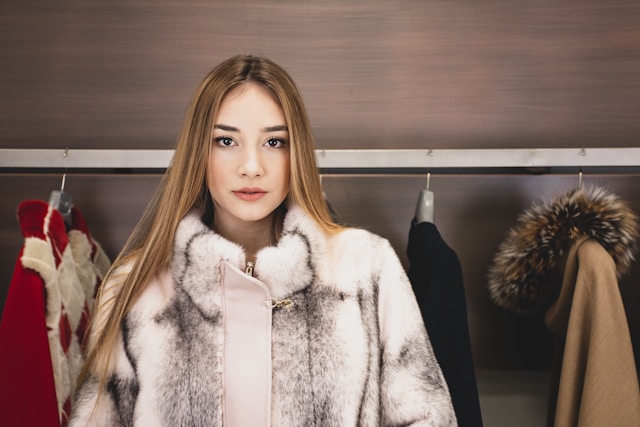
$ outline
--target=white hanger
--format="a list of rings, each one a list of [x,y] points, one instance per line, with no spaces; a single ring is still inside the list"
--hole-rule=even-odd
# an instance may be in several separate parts
[[[434,193],[429,190],[430,182],[430,171],[427,174],[427,184],[426,189],[421,190],[419,196],[416,208],[415,216],[418,223],[427,222],[434,223]]]
[[[578,185],[578,189],[582,190],[583,188],[583,173],[582,168],[579,168],[579,174]]]
[[[64,172],[62,178],[61,186],[60,190],[53,190],[50,195],[49,201],[49,205],[60,212],[62,216],[67,227],[70,227],[72,222],[72,199],[70,194],[65,192],[64,190],[66,179],[66,172]],[[66,148],[63,154],[64,157],[67,157],[69,148]]]

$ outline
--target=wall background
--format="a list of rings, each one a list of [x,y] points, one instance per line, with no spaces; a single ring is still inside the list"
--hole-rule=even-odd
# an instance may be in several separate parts
[[[632,0],[570,0],[560,3],[549,0],[433,1],[330,0],[321,2],[276,0],[264,1],[83,1],[3,0],[0,7],[0,148],[173,148],[189,98],[202,76],[214,65],[237,52],[267,55],[287,68],[299,85],[307,104],[319,148],[544,148],[635,147],[640,135],[640,3]],[[540,319],[519,317],[496,308],[487,300],[485,276],[495,250],[520,212],[531,204],[565,192],[578,184],[578,173],[563,175],[432,175],[430,188],[436,196],[436,223],[444,238],[458,254],[463,266],[474,355],[478,369],[545,371],[550,366],[550,339]],[[326,175],[322,178],[328,198],[347,224],[365,227],[388,238],[406,263],[406,239],[419,192],[426,185],[426,177],[418,175]],[[113,259],[123,245],[159,181],[158,175],[109,174],[67,175],[66,188],[87,219],[93,234]],[[20,174],[0,170],[3,202],[0,206],[0,307],[4,300],[22,238],[14,215],[19,201],[33,198],[48,200],[50,191],[60,187],[60,174]],[[585,175],[584,183],[601,185],[620,195],[640,213],[639,174]],[[637,267],[621,283],[634,338],[640,330],[640,271]]]

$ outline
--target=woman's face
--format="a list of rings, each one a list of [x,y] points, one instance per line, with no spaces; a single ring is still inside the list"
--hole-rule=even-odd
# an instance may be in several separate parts
[[[233,89],[223,99],[213,125],[211,147],[207,170],[207,182],[209,190],[214,202],[216,225],[226,227],[241,227],[247,223],[269,219],[288,194],[290,177],[289,136],[283,111],[267,89],[255,83],[247,83]]]

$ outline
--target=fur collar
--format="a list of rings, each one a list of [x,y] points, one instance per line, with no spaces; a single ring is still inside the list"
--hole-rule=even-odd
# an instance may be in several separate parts
[[[307,286],[314,279],[316,258],[326,252],[326,236],[315,223],[299,206],[290,206],[286,214],[281,235],[277,245],[264,248],[257,253],[253,275],[268,286],[273,297],[281,299]],[[229,261],[244,272],[245,266],[245,254],[243,248],[217,234],[201,221],[201,212],[193,210],[181,221],[176,234],[172,264],[172,274],[175,282],[182,286],[196,300],[211,298],[209,286],[200,286],[201,280],[184,280],[188,278],[203,278],[209,283],[218,281],[220,260]]]
[[[616,196],[599,187],[577,188],[544,204],[535,204],[523,212],[500,246],[488,273],[488,286],[490,297],[497,305],[522,314],[528,314],[548,307],[557,296],[562,281],[561,274],[567,253],[574,242],[581,238],[592,238],[599,242],[613,258],[619,277],[628,271],[635,257],[639,235],[638,217],[627,205]]]

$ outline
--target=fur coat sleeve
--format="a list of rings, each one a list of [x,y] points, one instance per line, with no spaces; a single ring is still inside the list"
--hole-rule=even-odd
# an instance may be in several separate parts
[[[387,268],[380,275],[380,317],[382,346],[381,385],[383,416],[383,425],[450,426],[457,425],[448,387],[427,336],[420,312],[409,281],[393,249],[389,246],[385,254],[390,261]],[[410,391],[416,392],[413,396],[409,395]]]

